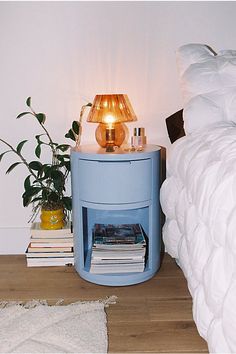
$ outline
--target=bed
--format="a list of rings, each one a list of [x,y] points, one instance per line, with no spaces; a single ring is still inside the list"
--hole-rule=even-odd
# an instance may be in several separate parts
[[[229,50],[216,53],[206,45],[200,44],[189,44],[179,48],[177,52],[177,61],[180,75],[183,94],[183,111],[178,112],[178,128],[171,131],[170,127],[173,117],[166,123],[173,143],[167,157],[167,177],[161,188],[160,198],[162,209],[166,217],[163,229],[163,239],[166,251],[173,257],[184,272],[193,301],[193,317],[200,335],[207,341],[210,353],[236,353],[236,51]],[[184,127],[180,124],[180,114],[183,115]]]

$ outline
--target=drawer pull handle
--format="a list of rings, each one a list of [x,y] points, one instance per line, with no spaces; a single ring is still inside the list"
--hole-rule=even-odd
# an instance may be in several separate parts
[[[103,163],[101,164],[105,163],[108,164],[106,163],[110,164],[108,163],[123,164],[130,164],[133,162],[131,161],[96,161],[99,163]]]

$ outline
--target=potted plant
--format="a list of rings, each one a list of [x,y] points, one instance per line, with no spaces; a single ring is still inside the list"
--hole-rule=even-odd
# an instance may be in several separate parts
[[[41,209],[41,228],[46,229],[57,229],[62,228],[69,217],[72,209],[72,197],[66,194],[66,182],[70,172],[70,156],[67,152],[70,147],[68,144],[60,144],[54,141],[48,131],[45,125],[46,117],[45,113],[36,113],[32,107],[31,102],[31,97],[27,97],[26,104],[29,110],[23,112],[18,115],[17,119],[21,118],[24,116],[29,115],[36,119],[42,129],[42,133],[35,136],[36,144],[34,152],[37,160],[27,161],[22,152],[24,147],[28,140],[23,140],[15,147],[0,137],[0,141],[7,146],[7,150],[0,154],[0,162],[3,156],[10,153],[14,153],[17,159],[6,171],[7,175],[16,167],[21,164],[25,166],[29,173],[24,181],[23,206],[25,207],[32,204],[32,216],[29,221],[33,221]],[[85,107],[91,105],[89,104],[82,107],[79,122],[75,121],[72,123],[72,127],[65,136],[75,141],[80,140],[81,130],[81,125],[82,117]],[[51,153],[51,163],[40,161],[43,148],[49,148]]]

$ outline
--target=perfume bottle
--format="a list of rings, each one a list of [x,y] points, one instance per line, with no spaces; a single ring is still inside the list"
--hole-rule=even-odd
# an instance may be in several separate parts
[[[146,143],[145,128],[141,127],[142,128],[134,128],[134,132],[132,137],[131,138],[131,146],[138,150],[141,149],[143,149],[143,147]]]

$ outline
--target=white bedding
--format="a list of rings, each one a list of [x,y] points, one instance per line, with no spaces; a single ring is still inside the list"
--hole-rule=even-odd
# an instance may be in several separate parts
[[[236,123],[230,122],[217,122],[180,139],[173,144],[167,163],[167,178],[161,188],[161,204],[166,217],[166,222],[163,229],[163,236],[166,250],[172,257],[176,258],[186,277],[189,289],[193,299],[193,315],[200,335],[206,339],[211,353],[236,353]]]

